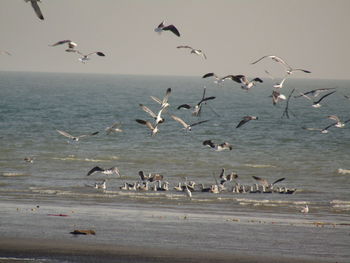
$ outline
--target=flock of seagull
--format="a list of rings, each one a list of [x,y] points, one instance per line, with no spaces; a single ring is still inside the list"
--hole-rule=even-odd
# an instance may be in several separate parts
[[[173,189],[185,192],[188,197],[192,198],[192,192],[198,191],[205,192],[218,193],[223,191],[231,191],[237,193],[275,193],[294,194],[296,189],[288,189],[285,187],[275,187],[276,184],[284,180],[286,178],[281,178],[272,183],[267,182],[267,180],[259,177],[253,176],[257,183],[248,187],[237,182],[238,176],[235,172],[226,175],[223,168],[219,176],[220,182],[214,177],[216,183],[208,187],[191,181],[177,184]],[[294,90],[288,97],[280,93],[283,86],[290,75],[299,72],[307,74],[312,72],[305,69],[292,67],[283,59],[275,55],[265,55],[250,64],[254,65],[268,59],[269,59],[281,65],[285,72],[285,76],[282,77],[281,81],[273,85],[273,90],[271,95],[273,106],[282,101],[287,100],[285,112],[288,118],[288,103]],[[155,112],[143,104],[139,104],[140,108],[150,116],[153,120],[135,119],[137,123],[144,126],[150,130],[150,134],[154,136],[159,132],[159,128],[165,121],[163,114],[166,113],[170,105],[168,101],[171,94],[171,87],[166,90],[165,96],[161,99],[151,96],[154,101],[159,104],[159,109]],[[136,183],[126,183],[120,188],[123,190],[145,190],[164,191],[169,190],[169,183],[163,180],[163,176],[156,174],[150,174],[146,176],[143,171],[139,171],[140,181]],[[214,83],[221,85],[228,80],[241,84],[241,88],[247,92],[260,83],[264,83],[261,77],[256,77],[250,80],[244,75],[228,75],[221,77],[212,71],[203,75],[202,78],[214,78]],[[298,98],[302,97],[311,102],[313,108],[320,108],[322,101],[336,92],[335,88],[324,88],[322,89],[317,89],[298,94],[293,98]],[[104,58],[104,53],[100,51],[96,51],[85,54],[77,49],[78,44],[70,40],[61,40],[48,46],[54,47],[63,45],[67,45],[66,52],[75,53],[81,56],[79,59],[83,64],[89,61],[91,56],[96,55]],[[203,105],[209,105],[208,102],[215,99],[215,96],[206,97],[206,89],[204,88],[202,97],[196,105],[183,104],[177,107],[178,110],[183,109],[187,110],[191,109],[193,116],[200,117]],[[330,115],[326,117],[334,122],[322,129],[302,127],[307,130],[317,130],[326,134],[331,127],[343,128],[350,119],[342,121],[335,115]],[[179,123],[184,130],[191,131],[194,126],[202,124],[210,120],[203,120],[189,123],[174,114],[170,114],[171,119]],[[169,32],[180,38],[180,32],[174,24],[166,25],[163,20],[154,30],[156,33]],[[201,143],[217,151],[232,150],[233,146],[229,142],[216,143],[209,139]],[[117,167],[106,169],[96,166],[87,173],[87,177],[98,172],[107,175],[115,174],[121,176]],[[74,141],[78,141],[82,138],[97,135],[98,131],[93,133],[74,136],[65,131],[57,130],[59,134]],[[201,49],[195,49],[188,45],[179,45],[177,49],[189,50],[191,54],[200,56],[204,59],[208,59],[206,55]],[[23,0],[30,3],[38,18],[44,21],[44,17],[38,4],[39,0]],[[258,116],[243,116],[241,120],[235,128],[239,128],[252,120],[259,120]],[[106,127],[106,133],[123,132],[119,123],[115,123],[110,127]],[[94,188],[106,189],[106,179],[101,183],[95,183]],[[11,55],[8,51],[0,50],[0,54],[4,54]],[[230,190],[226,187],[229,182],[234,182]],[[302,209],[302,213],[307,213],[309,210],[307,206]],[[25,161],[29,162],[33,162],[33,158],[26,157]],[[316,99],[322,92],[327,92],[317,100]]]

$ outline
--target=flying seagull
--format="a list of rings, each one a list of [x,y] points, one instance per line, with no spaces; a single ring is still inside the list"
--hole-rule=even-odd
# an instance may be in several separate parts
[[[151,98],[159,104],[161,105],[161,108],[165,108],[171,105],[168,102],[169,97],[171,93],[171,88],[168,88],[166,91],[166,93],[163,99],[164,100],[160,100],[159,98],[152,96],[150,96]]]
[[[143,171],[139,171],[139,175],[142,181],[147,181],[151,182],[160,181],[164,179],[164,176],[159,174],[151,174],[151,173],[147,176],[145,175]]]
[[[174,120],[178,122],[183,126],[185,130],[187,130],[191,131],[193,126],[201,124],[206,122],[210,120],[206,120],[197,122],[190,124],[188,124],[180,118],[174,115],[171,115],[171,116]]]
[[[226,174],[225,176],[225,168],[222,168],[222,170],[219,176],[220,180],[220,184],[222,185],[228,181],[231,181],[238,178],[238,174],[234,172],[229,173],[231,174]]]
[[[320,129],[321,128],[314,128],[302,127],[302,129],[312,131],[319,131],[324,134],[328,133],[328,129],[334,126],[335,126],[336,123],[333,123],[329,125],[324,128]]]
[[[90,60],[89,56],[96,54],[96,55],[104,57],[105,55],[104,53],[99,51],[93,52],[90,53],[85,55],[86,54],[84,54],[79,51],[76,52],[81,55],[83,56],[79,58],[80,61],[85,64],[85,62],[86,64],[88,60]]]
[[[232,145],[227,142],[224,142],[220,144],[216,144],[214,143],[210,140],[204,140],[202,144],[206,146],[210,146],[209,147],[214,149],[216,151],[231,150],[233,149]]]
[[[286,96],[277,91],[274,90],[272,93],[271,97],[272,97],[273,106],[274,104],[275,106],[278,102],[278,101],[282,100],[286,100],[287,99]]]
[[[190,53],[193,54],[199,55],[203,57],[204,59],[208,59],[207,58],[205,54],[202,50],[198,49],[195,49],[187,45],[181,45],[176,47],[179,49],[183,48],[187,49],[190,49],[191,50]]]
[[[282,181],[286,179],[284,178],[282,178],[278,179],[272,183],[270,184],[266,179],[255,176],[252,176],[254,179],[258,181],[260,185],[267,187],[271,187],[277,183]]]
[[[212,72],[209,72],[202,76],[202,78],[214,77],[215,79],[214,83],[215,82],[217,84],[222,84],[222,81],[223,83],[226,79],[230,79],[233,80],[234,75],[229,75],[222,77],[220,77],[216,74]]]
[[[120,128],[121,126],[122,125],[118,122],[115,123],[111,126],[106,128],[105,130],[107,135],[108,135],[114,132],[122,132],[124,131]]]
[[[281,89],[282,88],[284,83],[287,78],[283,78],[281,81],[273,85],[273,88],[277,89]]]
[[[338,116],[334,115],[330,115],[326,117],[329,119],[331,119],[337,122],[334,123],[334,126],[338,128],[342,128],[344,127],[346,123],[350,121],[350,119],[347,120],[343,122],[340,120]]]
[[[23,0],[27,3],[28,2],[30,2],[36,14],[39,19],[44,20],[43,14],[42,13],[38,4],[39,1],[40,3],[40,0]]]
[[[75,49],[77,46],[78,45],[74,42],[70,40],[63,40],[59,41],[51,45],[50,46],[54,47],[60,45],[67,44],[68,46],[68,48],[64,51],[69,52],[77,52],[79,51]]]
[[[139,119],[136,119],[136,123],[137,122],[140,124],[144,125],[151,130],[151,135],[153,136],[159,131],[158,129],[158,125],[157,123],[154,127],[151,122]]]
[[[205,97],[206,90],[205,86],[204,88],[202,98],[195,106],[192,106],[188,104],[183,104],[177,107],[178,110],[182,108],[189,109],[194,108],[193,112],[192,113],[193,116],[200,116],[202,108],[202,103],[206,102],[206,101],[215,99],[216,98],[215,96]]]
[[[155,119],[156,123],[156,124],[163,123],[165,121],[163,117],[161,117],[161,115],[163,111],[165,108],[166,107],[161,108],[161,110],[157,113],[159,114],[156,114],[146,106],[142,104],[139,104],[139,105],[141,108],[143,110]]]
[[[155,28],[155,32],[159,33],[159,34],[163,31],[169,31],[173,32],[176,36],[180,37],[180,34],[178,30],[174,25],[170,25],[166,26],[164,25],[164,21],[163,21]]]
[[[108,169],[104,169],[98,166],[96,166],[92,168],[87,174],[87,176],[89,176],[95,173],[99,172],[106,175],[110,175],[115,174],[119,176],[120,176],[119,169],[116,167],[112,167]]]
[[[235,127],[238,128],[240,127],[249,121],[252,120],[258,120],[258,117],[256,116],[244,116],[237,126]]]
[[[64,131],[60,130],[56,130],[57,132],[66,137],[73,140],[74,141],[79,141],[79,139],[84,137],[97,135],[99,133],[98,131],[90,134],[86,134],[77,136],[74,136]]]
[[[289,75],[293,73],[295,71],[301,71],[305,73],[312,73],[308,70],[297,68],[293,68],[288,64],[281,58],[277,56],[273,55],[267,55],[260,58],[252,63],[250,64],[255,64],[264,59],[265,58],[270,58],[276,62],[281,63],[279,64],[283,65],[286,70],[286,73]]]
[[[0,56],[2,54],[6,54],[10,56],[11,56],[11,53],[7,52],[9,51],[4,50],[0,50]]]
[[[301,95],[294,96],[294,98],[298,98],[303,96],[305,95],[315,97],[319,96],[321,93],[326,91],[335,89],[337,88],[318,88],[320,89],[315,89],[307,92],[301,93],[299,94]]]
[[[323,99],[332,94],[336,92],[337,91],[333,91],[324,95],[317,101],[313,101],[313,103],[312,107],[317,108],[321,107],[322,105],[320,103]],[[306,95],[302,94],[300,94],[304,97],[311,101],[312,101],[312,99]]]
[[[255,86],[256,84],[256,82],[258,82],[262,83],[263,81],[263,80],[257,77],[250,81],[249,81],[247,77],[243,75],[233,75],[235,76],[230,75],[232,76],[231,79],[236,82],[239,83],[243,84],[244,85],[240,87],[243,89],[248,90]]]

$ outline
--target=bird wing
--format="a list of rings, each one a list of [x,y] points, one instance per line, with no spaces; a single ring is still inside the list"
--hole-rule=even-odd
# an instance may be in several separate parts
[[[157,116],[155,113],[146,106],[142,105],[144,104],[139,104],[139,105],[142,109],[143,110],[153,117],[154,118],[158,117]]]
[[[255,61],[250,64],[255,64],[267,57],[269,56],[264,56]]]
[[[181,46],[177,46],[177,48],[184,48],[193,49],[193,48],[187,45],[179,45]]]
[[[331,116],[327,116],[327,118],[334,120],[337,122],[340,122],[340,118],[339,120],[338,116],[334,115],[329,115]]]
[[[244,75],[231,75],[231,79],[236,82],[239,83],[243,83],[242,79],[246,78],[245,77]]]
[[[220,177],[218,178],[225,179],[226,182],[225,173],[225,168],[222,168],[221,172],[219,176]]]
[[[170,26],[166,26],[161,29],[164,30],[168,30],[174,33],[176,36],[180,37],[180,34],[177,28],[173,25],[168,25]]]
[[[179,106],[178,105],[177,109],[185,108],[186,109],[190,109],[192,106],[188,104],[183,104]]]
[[[249,121],[251,120],[249,119],[244,117],[239,123],[236,127],[237,128],[241,127],[243,125]]]
[[[53,46],[62,45],[63,44],[72,42],[73,43],[71,40],[61,40],[63,41],[59,41],[49,46]]]
[[[84,134],[76,137],[80,138],[83,138],[84,137],[97,135],[99,132],[97,131],[95,132],[94,132],[90,134]]]
[[[31,4],[36,14],[39,19],[44,20],[44,18],[39,6],[37,2],[37,0],[31,0]]]
[[[218,78],[218,76],[214,73],[206,73],[206,74],[202,76],[202,78],[213,77]]]
[[[104,171],[105,170],[101,168],[97,166],[93,168],[87,173],[87,177],[88,176],[96,172]]]
[[[271,184],[273,185],[284,180],[285,180],[285,178],[282,178],[278,179]]]
[[[174,115],[171,115],[171,116],[174,120],[178,122],[182,125],[185,127],[183,128],[188,128],[189,126],[187,123],[180,118]]]
[[[212,148],[215,148],[215,144],[210,140],[205,140],[205,142],[204,140],[202,144],[208,146]]]
[[[197,125],[210,121],[208,120],[204,120],[202,121],[196,122],[190,125],[192,127],[196,125]]]
[[[166,104],[168,101],[169,97],[171,93],[171,88],[168,88],[164,97],[162,101],[162,105]]]
[[[89,56],[95,54],[99,56],[104,56],[106,55],[102,52],[97,51],[93,52],[92,52],[86,55],[87,56]]]
[[[251,176],[256,180],[260,183],[260,184],[264,186],[268,186],[269,185],[267,180],[256,176]]]
[[[198,106],[204,102],[210,100],[212,100],[216,98],[215,96],[209,96],[211,97],[204,98],[197,104]]]
[[[298,68],[296,69],[291,70],[294,71],[301,71],[305,73],[311,73],[311,71],[303,69]]]
[[[257,77],[252,80],[253,81],[263,83],[263,80],[261,78]]]
[[[160,104],[162,104],[162,102],[159,98],[152,96],[150,96],[153,100]]]
[[[314,104],[318,104],[320,102],[325,98],[330,95],[336,92],[337,91],[333,91],[329,93],[328,93],[323,96],[316,102],[314,102]]]
[[[68,133],[64,131],[60,130],[55,130],[62,135],[71,139],[75,138],[75,137]]]
[[[137,122],[144,125],[149,128],[149,129],[153,131],[154,129],[153,125],[148,121],[140,120],[141,119],[136,119]]]

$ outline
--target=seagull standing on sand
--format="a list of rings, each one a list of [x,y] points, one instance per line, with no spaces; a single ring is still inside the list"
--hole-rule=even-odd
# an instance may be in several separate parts
[[[194,54],[201,56],[205,59],[207,59],[207,58],[205,54],[202,50],[198,49],[195,49],[187,45],[181,45],[176,47],[179,49],[183,49],[181,48],[189,49],[192,51],[189,53]]]
[[[252,120],[258,120],[258,117],[256,116],[244,116],[237,126],[235,127],[238,128],[240,127],[249,121]]]
[[[70,40],[63,40],[59,41],[51,45],[50,46],[54,47],[59,45],[66,44],[68,45],[68,48],[64,51],[69,52],[77,52],[79,51],[75,49],[77,46],[78,45],[74,42]]]
[[[42,13],[38,4],[38,2],[42,2],[39,0],[23,0],[27,3],[28,2],[30,2],[36,14],[39,19],[44,20],[43,14]]]
[[[180,37],[180,34],[178,30],[174,25],[170,25],[166,26],[164,25],[164,21],[163,21],[155,28],[155,32],[159,33],[159,34],[163,32],[164,31],[170,31],[176,35],[176,36]]]
[[[224,142],[220,144],[216,144],[214,143],[210,140],[204,140],[202,144],[211,147],[209,148],[213,148],[216,151],[231,150],[233,149],[232,145],[227,142]]]
[[[301,71],[305,73],[312,73],[308,70],[307,70],[299,68],[293,68],[288,64],[281,58],[277,56],[273,55],[267,55],[260,58],[252,63],[250,64],[255,64],[264,59],[265,58],[270,58],[276,62],[280,63],[286,70],[287,75],[289,75],[296,71]]]
[[[188,124],[180,118],[174,115],[171,115],[172,118],[183,126],[185,130],[191,131],[193,126],[201,124],[206,122],[210,120],[206,120],[197,122],[190,124]]]
[[[112,167],[108,169],[104,169],[98,166],[96,166],[92,168],[87,174],[87,176],[89,176],[95,173],[99,172],[106,175],[110,175],[115,174],[119,176],[121,176],[119,172],[119,169],[116,167]]]
[[[60,130],[56,130],[57,132],[66,137],[74,141],[79,141],[79,139],[84,137],[97,135],[99,133],[98,131],[90,134],[86,134],[77,136],[74,136],[64,131]]]

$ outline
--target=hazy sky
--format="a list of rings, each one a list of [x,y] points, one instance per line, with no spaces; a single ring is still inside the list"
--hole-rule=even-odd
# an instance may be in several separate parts
[[[304,78],[334,78],[349,79],[350,43],[350,0],[173,0],[43,0],[39,4],[45,18],[44,22],[37,18],[30,4],[20,0],[0,0],[0,50],[8,50],[13,56],[0,55],[0,71],[16,70],[23,71],[67,72],[168,75],[188,75],[201,76],[208,72],[214,72],[219,75],[236,74],[265,77],[265,68],[278,77],[283,75],[282,66],[269,60],[263,61],[255,65],[249,64],[259,57],[272,54],[282,57],[292,66],[311,70],[312,74],[295,73],[295,77]],[[66,46],[49,47],[48,45],[62,39],[70,39],[78,43],[78,47],[82,52],[103,51],[107,57],[94,57],[86,64],[79,63],[77,54],[64,52]],[[162,20],[175,25],[181,33],[181,37],[177,37],[170,32],[165,32],[159,35],[153,30]],[[203,50],[207,55],[207,60],[175,47],[184,44]]]

